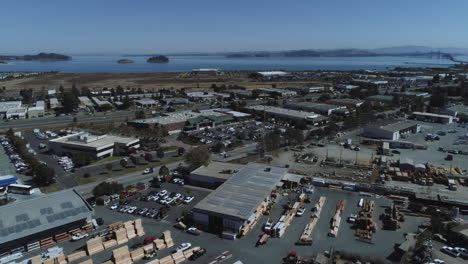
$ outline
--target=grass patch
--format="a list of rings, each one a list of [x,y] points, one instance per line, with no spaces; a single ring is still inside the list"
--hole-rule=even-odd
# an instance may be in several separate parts
[[[112,171],[108,173],[89,177],[88,178],[80,177],[75,177],[74,180],[80,185],[88,184],[91,183],[99,181],[103,181],[110,178],[115,178],[121,176],[139,171],[141,171],[148,167],[153,166],[155,167],[160,166],[171,163],[181,161],[184,159],[184,156],[179,156],[175,157],[171,157],[162,161],[154,162],[149,162],[148,164],[144,165],[138,165],[134,167],[130,168],[125,168],[121,170],[117,171]]]
[[[113,156],[103,159],[95,161],[88,165],[86,166],[92,166],[101,164],[113,161],[118,160],[125,158],[124,156]]]
[[[165,146],[161,147],[161,148],[163,152],[168,152],[175,151],[179,148],[176,146],[170,145],[172,146]]]
[[[56,183],[51,185],[42,187],[38,188],[40,189],[42,193],[50,193],[59,191],[63,190],[63,187]]]

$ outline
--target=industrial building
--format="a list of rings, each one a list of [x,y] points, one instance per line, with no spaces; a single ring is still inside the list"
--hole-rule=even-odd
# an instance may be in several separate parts
[[[204,127],[214,127],[218,125],[224,124],[233,120],[232,115],[213,109],[209,110],[191,111],[189,110],[163,114],[162,116],[144,119],[134,120],[128,121],[127,124],[134,127],[143,128],[148,128],[161,127],[170,134],[178,133],[184,130],[187,124],[189,130],[198,129]]]
[[[156,100],[149,98],[143,98],[141,99],[135,100],[133,101],[136,107],[139,108],[150,108],[154,107],[158,105],[158,102]]]
[[[410,133],[415,133],[419,132],[420,128],[418,124],[411,122],[400,122],[396,123],[378,127],[371,126],[364,128],[363,136],[378,139],[399,140],[402,135]]]
[[[6,111],[5,118],[8,119],[23,119],[27,117],[27,108],[25,107],[19,107],[17,108],[11,108]]]
[[[423,112],[413,112],[407,116],[407,119],[416,120],[421,121],[434,123],[449,124],[453,123],[454,119],[454,117],[449,115],[444,115],[431,113]]]
[[[273,97],[277,96],[282,97],[289,97],[296,96],[297,94],[297,92],[289,90],[284,89],[272,88],[258,88],[257,90],[261,91],[263,93]]]
[[[349,112],[346,107],[342,106],[332,105],[328,104],[312,103],[290,103],[285,105],[285,108],[290,109],[312,112],[323,115],[327,115],[327,116],[332,114],[349,114]]]
[[[313,87],[288,87],[287,89],[291,91],[293,91],[299,94],[303,94],[316,93],[323,92],[325,89],[325,87],[321,86],[317,86]]]
[[[0,222],[0,254],[30,251],[40,248],[39,243],[43,239],[52,237],[57,234],[63,233],[83,226],[92,220],[94,213],[93,208],[82,198],[78,192],[72,189],[39,196],[36,198],[22,201],[18,201],[1,207]]]
[[[264,164],[253,163],[249,163],[242,168],[228,179],[222,185],[212,192],[196,205],[192,210],[192,219],[198,225],[212,232],[227,232],[239,234],[244,224],[256,220],[257,214],[264,209],[262,205],[265,201],[269,199],[271,192],[281,185],[281,181],[287,174],[287,168],[272,167]]]
[[[205,166],[201,166],[195,170],[191,172],[190,177],[190,183],[193,185],[208,188],[214,189],[223,183],[240,170],[244,165],[238,164],[212,161],[209,165]]]
[[[20,101],[6,101],[4,102],[0,102],[0,114],[4,115],[9,111],[7,110],[19,108],[22,106],[22,102]]]
[[[27,114],[28,118],[34,118],[43,117],[45,113],[45,102],[43,101],[37,101],[34,106],[28,108],[28,112]]]
[[[391,103],[393,100],[393,96],[387,95],[372,95],[374,96],[369,96],[365,99],[368,101],[372,102],[387,103]]]
[[[85,96],[79,96],[78,98],[80,102],[79,107],[81,108],[92,107],[93,105],[93,104],[90,99],[89,97]]]
[[[282,120],[291,121],[301,121],[303,120],[312,125],[317,125],[326,122],[327,118],[315,113],[290,109],[281,108],[277,107],[269,106],[255,105],[253,106],[249,106],[245,108],[245,109],[254,113],[261,114],[265,113],[267,116]]]
[[[340,98],[338,99],[332,99],[328,101],[330,103],[336,105],[348,107],[352,108],[356,108],[361,106],[364,102],[365,101],[355,99],[347,98]]]
[[[51,151],[57,155],[64,156],[74,156],[83,153],[90,155],[93,159],[100,159],[110,157],[116,155],[123,155],[127,153],[131,147],[136,149],[140,147],[140,143],[139,139],[134,138],[117,136],[104,134],[105,135],[94,135],[87,132],[79,132],[76,133],[50,140],[49,145]]]

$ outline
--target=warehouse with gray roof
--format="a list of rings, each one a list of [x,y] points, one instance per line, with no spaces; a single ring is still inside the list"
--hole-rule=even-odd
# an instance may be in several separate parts
[[[31,249],[31,245],[41,240],[73,229],[82,227],[92,220],[94,213],[93,208],[80,196],[78,192],[72,189],[41,196],[33,199],[15,202],[1,207],[0,222],[0,254],[11,252],[23,252]]]
[[[225,182],[196,205],[192,210],[192,217],[194,222],[198,225],[213,232],[231,232],[239,235],[244,224],[256,215],[261,208],[262,203],[269,199],[271,192],[279,186],[282,179],[286,177],[287,173],[287,168],[272,167],[264,164],[253,163],[249,163],[232,176]]]

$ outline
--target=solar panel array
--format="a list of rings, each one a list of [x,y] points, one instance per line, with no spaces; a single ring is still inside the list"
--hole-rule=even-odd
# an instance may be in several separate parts
[[[0,229],[0,237],[5,237],[11,234],[18,233],[22,232],[28,229],[32,229],[42,224],[41,223],[39,220],[40,219],[36,219],[26,222],[19,223],[13,226],[7,227],[9,228],[4,228]]]
[[[46,207],[48,208],[44,208],[40,209],[41,215],[49,214],[53,214],[54,212],[52,208],[50,207]]]
[[[24,213],[25,214],[16,215],[15,218],[17,222],[26,221],[30,220],[29,219],[29,218],[28,214]]]
[[[75,208],[57,213],[56,214],[48,215],[46,218],[49,223],[53,223],[53,222],[61,220],[71,216],[75,216],[81,213],[87,212],[88,210],[86,206],[81,206],[83,207]]]
[[[62,209],[67,209],[72,208],[74,207],[72,203],[68,201],[68,202],[61,203],[61,205],[60,205]]]

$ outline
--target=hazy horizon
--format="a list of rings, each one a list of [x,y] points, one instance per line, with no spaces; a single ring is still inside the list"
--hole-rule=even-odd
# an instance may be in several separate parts
[[[2,8],[7,11],[0,18],[0,22],[3,26],[0,54],[32,54],[40,52],[53,52],[74,55],[100,54],[105,55],[193,53],[255,51],[274,51],[312,49],[373,49],[403,46],[423,46],[437,48],[468,48],[468,18],[465,13],[468,8],[468,2],[463,0],[451,1],[449,5],[439,1],[403,1],[379,2],[367,0],[355,1],[310,1],[300,0],[289,2],[274,0],[223,2],[210,0],[202,1],[157,1],[141,0],[136,3],[122,0],[111,1],[107,0],[97,1],[18,0],[2,2]]]

